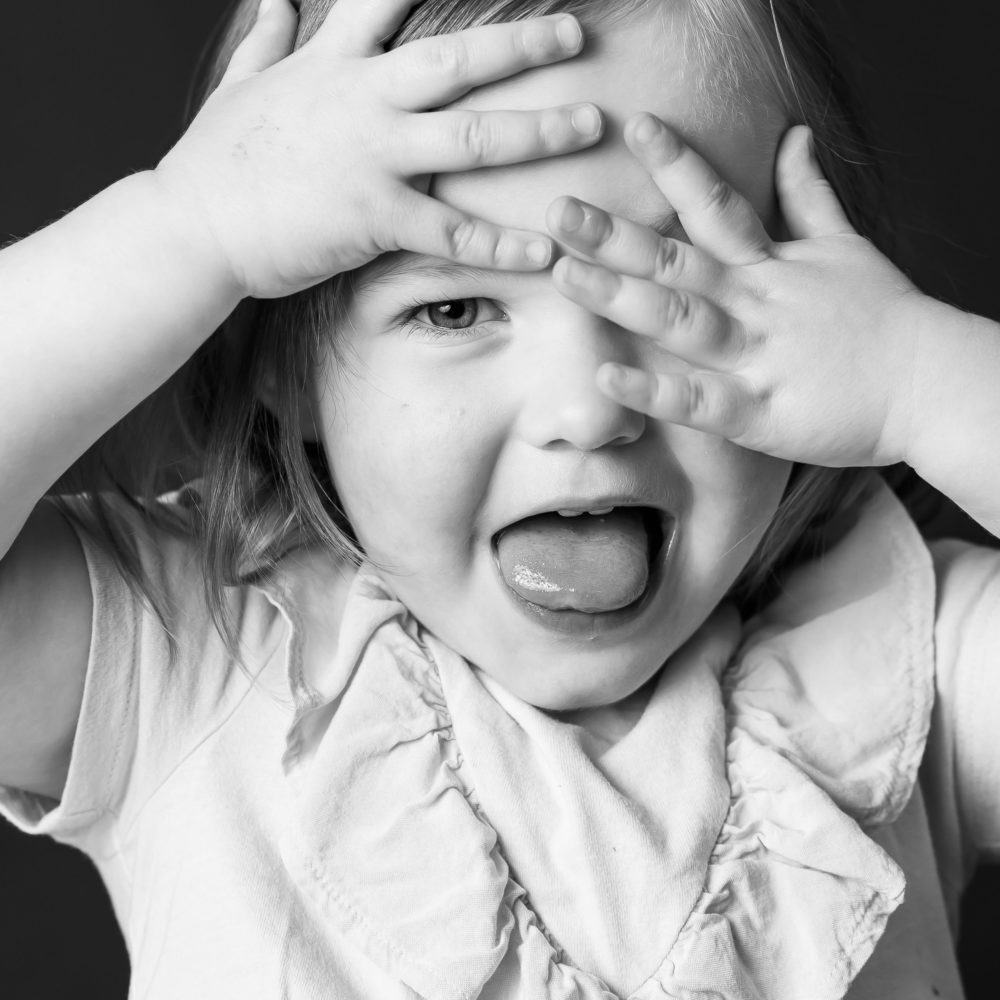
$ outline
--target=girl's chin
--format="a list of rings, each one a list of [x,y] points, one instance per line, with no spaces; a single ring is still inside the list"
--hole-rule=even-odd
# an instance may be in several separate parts
[[[397,595],[427,630],[515,697],[540,709],[556,712],[595,708],[616,703],[632,694],[656,673],[673,650],[669,615],[654,593],[647,592],[636,605],[617,612],[592,615],[576,612],[545,614],[518,606],[519,597],[495,586],[488,587],[488,600],[475,600],[473,585],[463,592],[453,592],[449,603],[434,602],[421,609],[418,594],[411,604],[404,586],[397,589]],[[552,617],[559,623],[553,628]]]
[[[602,664],[601,658],[590,655],[583,664],[579,658],[552,656],[521,658],[517,673],[512,673],[510,660],[504,658],[480,657],[481,668],[494,682],[519,699],[540,709],[552,712],[563,712],[602,708],[619,703],[630,697],[657,673],[662,662],[659,656],[646,655],[623,664],[619,655]],[[476,663],[475,658],[467,657],[470,663]]]

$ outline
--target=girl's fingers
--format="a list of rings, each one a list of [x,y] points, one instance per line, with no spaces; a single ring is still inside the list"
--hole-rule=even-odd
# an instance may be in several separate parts
[[[553,251],[552,241],[539,233],[503,228],[476,218],[408,188],[403,188],[393,200],[389,232],[380,235],[380,250],[406,250],[482,268],[518,271],[534,271],[548,267]]]
[[[317,29],[314,37],[342,53],[360,56],[369,56],[381,51],[383,43],[396,32],[414,5],[414,0],[336,0],[322,24]]]
[[[649,281],[619,274],[571,257],[564,257],[557,261],[553,271],[554,284],[564,294],[591,312],[604,317],[623,328],[653,339],[665,350],[691,364],[716,369],[731,369],[738,364],[745,351],[746,336],[742,328],[714,303],[698,295],[659,285]]]
[[[570,197],[563,197],[552,203],[547,213],[547,223],[550,231],[557,240],[614,271],[662,284],[699,292],[711,289],[717,293],[724,279],[724,269],[717,261],[686,242],[663,233],[672,232],[679,235],[682,231],[676,216],[668,215],[657,229],[610,214],[594,206]]]
[[[560,61],[579,52],[584,41],[578,21],[570,15],[560,14],[523,21],[485,25],[450,34],[418,39],[388,53],[383,59],[390,68],[385,95],[404,109],[417,110],[444,106],[456,100],[475,87],[509,77],[524,70]]]
[[[726,263],[747,264],[760,262],[770,255],[772,243],[753,207],[739,194],[702,158],[653,115],[644,112],[627,122],[625,132],[626,142],[678,214],[693,242]]]
[[[219,86],[224,86],[265,70],[290,54],[293,50],[298,23],[296,11],[287,0],[262,0],[258,12],[257,21],[235,51]]]
[[[814,156],[811,132],[806,126],[795,126],[785,135],[780,146],[776,166],[776,185],[784,220],[793,239],[801,239],[842,234],[854,234],[854,230]]]
[[[574,151],[593,144],[601,135],[603,122],[599,110],[591,104],[534,111],[493,111],[489,112],[455,111],[430,112],[405,118],[395,132],[399,150],[396,167],[411,176],[514,163]]]
[[[750,427],[753,403],[750,387],[735,375],[702,371],[654,373],[613,363],[606,363],[597,372],[597,382],[601,391],[624,406],[654,418],[736,441],[745,436]]]

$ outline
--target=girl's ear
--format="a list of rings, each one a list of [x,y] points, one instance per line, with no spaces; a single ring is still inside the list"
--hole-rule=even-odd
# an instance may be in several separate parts
[[[303,441],[314,444],[319,441],[318,424],[316,417],[318,410],[314,396],[315,390],[310,382],[295,393],[294,404],[294,417],[297,421],[299,434]],[[278,388],[278,381],[271,372],[255,380],[255,394],[262,405],[279,421],[286,420],[289,408]]]

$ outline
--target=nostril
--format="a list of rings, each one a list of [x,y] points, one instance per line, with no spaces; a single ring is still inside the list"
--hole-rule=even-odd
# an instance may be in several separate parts
[[[589,379],[580,378],[571,383],[568,378],[546,391],[540,392],[532,404],[528,419],[533,442],[540,447],[560,446],[567,445],[582,451],[594,451],[604,447],[620,447],[633,443],[643,435],[646,427],[646,416],[640,412],[630,409],[600,392],[592,370]]]
[[[581,451],[595,451],[605,447],[621,447],[633,443],[641,437],[645,428],[645,416],[608,401],[608,405],[602,402],[586,406],[568,407],[552,421],[551,430],[545,445],[568,445]]]

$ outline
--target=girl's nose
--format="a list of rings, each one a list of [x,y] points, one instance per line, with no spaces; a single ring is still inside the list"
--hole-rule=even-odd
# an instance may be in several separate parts
[[[596,384],[596,372],[607,361],[634,363],[629,351],[630,334],[596,317],[587,314],[586,318],[564,331],[547,330],[538,340],[544,347],[535,355],[520,418],[521,433],[524,439],[538,448],[565,445],[584,451],[628,444],[640,438],[645,430],[646,418],[642,413],[624,407],[601,393]]]

